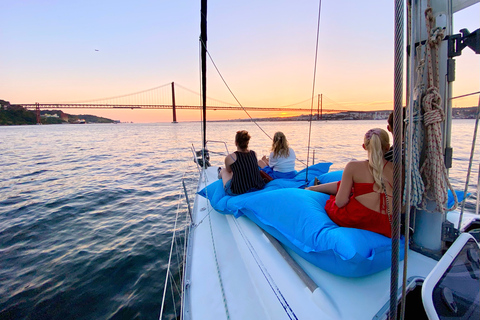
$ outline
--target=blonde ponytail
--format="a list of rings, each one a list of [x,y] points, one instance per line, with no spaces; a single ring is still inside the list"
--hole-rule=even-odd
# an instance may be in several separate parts
[[[272,144],[272,149],[273,155],[275,158],[279,157],[283,157],[287,158],[289,155],[289,147],[288,142],[285,135],[281,132],[276,132],[273,139]]]
[[[377,192],[382,192],[383,188],[383,178],[384,156],[385,152],[388,150],[389,144],[389,137],[385,130],[379,128],[375,128],[368,131],[365,135],[364,141],[365,147],[368,152],[369,160],[369,166],[371,167],[374,180],[374,190]]]

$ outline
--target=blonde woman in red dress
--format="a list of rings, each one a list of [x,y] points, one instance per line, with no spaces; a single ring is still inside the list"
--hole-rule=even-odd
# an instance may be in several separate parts
[[[368,152],[368,160],[348,162],[344,170],[341,181],[313,186],[305,189],[332,195],[325,205],[325,210],[334,223],[342,227],[348,227],[368,230],[391,237],[391,228],[389,214],[392,209],[392,201],[393,167],[392,163],[384,159],[384,154],[389,150],[390,146],[388,133],[384,129],[376,128],[370,130],[365,134],[363,148]]]

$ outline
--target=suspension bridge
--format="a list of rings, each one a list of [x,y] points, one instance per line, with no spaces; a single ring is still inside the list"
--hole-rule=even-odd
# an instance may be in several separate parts
[[[128,94],[111,97],[81,101],[53,103],[35,103],[19,104],[28,109],[36,109],[37,120],[40,124],[40,109],[67,109],[71,108],[76,109],[172,109],[172,114],[173,122],[177,122],[176,110],[198,110],[202,108],[200,104],[200,94],[194,91],[173,82],[164,85],[141,91]],[[241,110],[246,111],[284,111],[305,112],[308,114],[317,110],[317,121],[322,113],[334,113],[350,111],[352,110],[332,109],[323,109],[323,95],[318,95],[315,107],[313,111],[311,98],[290,105],[274,107],[248,106],[243,106],[207,97],[207,110],[237,111]],[[337,104],[332,100],[327,98],[331,104]]]

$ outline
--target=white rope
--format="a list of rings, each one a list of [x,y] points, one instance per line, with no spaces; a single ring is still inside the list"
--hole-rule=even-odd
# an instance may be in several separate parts
[[[430,211],[427,207],[427,199],[435,201],[436,205],[435,209],[442,213],[447,210],[446,205],[448,199],[448,195],[445,184],[453,191],[453,189],[448,179],[447,171],[444,163],[442,143],[442,137],[441,122],[443,122],[445,117],[442,107],[442,99],[439,90],[439,65],[438,46],[443,38],[443,30],[439,28],[431,30],[435,23],[431,7],[425,9],[426,25],[429,38],[426,46],[428,65],[428,86],[425,97],[423,99],[424,119],[424,123],[426,130],[426,157],[420,171],[424,177],[425,187],[425,194],[421,206],[423,210]],[[458,201],[455,192],[453,192],[455,203],[452,209],[456,208]],[[435,57],[435,71],[433,65],[432,49],[434,51]]]

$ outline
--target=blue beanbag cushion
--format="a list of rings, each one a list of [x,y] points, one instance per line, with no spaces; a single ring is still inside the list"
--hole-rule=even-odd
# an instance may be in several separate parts
[[[334,171],[321,174],[315,177],[319,180],[320,184],[323,184],[332,182],[336,182],[341,180],[343,174],[343,170],[336,170],[338,171]],[[308,186],[313,186],[314,184],[314,180],[310,180]]]
[[[321,184],[333,182],[336,182],[341,180],[343,174],[343,170],[337,170],[339,171],[334,171],[323,174],[318,177],[319,181]]]
[[[304,170],[299,171],[293,179],[276,179],[268,183],[264,189],[257,191],[236,196],[230,196],[226,195],[223,186],[222,180],[217,180],[198,192],[198,194],[210,200],[212,206],[219,212],[227,214],[233,214],[236,218],[244,214],[239,209],[244,200],[254,194],[262,194],[274,190],[284,188],[304,188],[307,173],[305,168]],[[308,167],[308,181],[313,181],[315,177],[327,173],[332,163],[319,163]]]
[[[242,212],[258,225],[288,247],[308,261],[321,268],[332,273],[348,277],[358,277],[372,274],[390,267],[391,251],[391,239],[379,234],[370,231],[352,228],[339,227],[329,218],[324,209],[325,204],[329,197],[325,194],[297,189],[279,189],[267,193],[255,195],[243,204]],[[403,259],[403,249],[404,243],[402,239],[399,258]]]
[[[321,193],[298,189],[302,182],[300,177],[300,181],[296,181],[297,186],[289,187],[295,185],[295,181],[290,181],[282,179],[272,181],[262,190],[233,197],[225,196],[221,180],[215,182],[198,193],[208,198],[215,209],[220,212],[233,214],[237,217],[241,215],[245,215],[274,237],[308,261],[321,268],[332,273],[348,277],[360,277],[386,269],[390,266],[391,248],[391,239],[384,236],[367,230],[339,227],[331,221],[324,209],[325,204],[329,196]],[[328,176],[324,176],[325,179],[336,179],[338,171]],[[400,255],[403,260],[403,240],[401,244]]]
[[[448,190],[448,198],[447,207],[450,208],[453,206],[455,201],[454,200],[453,194],[451,190]],[[458,204],[460,204],[461,202],[464,198],[464,191],[459,191],[455,190],[456,196],[457,194]],[[471,194],[472,193],[467,193],[466,197],[468,198]]]
[[[274,179],[291,179],[295,177],[297,173],[298,172],[294,170],[289,172],[283,172],[275,171],[268,165],[263,168],[259,169],[262,171],[266,173],[271,177]]]

